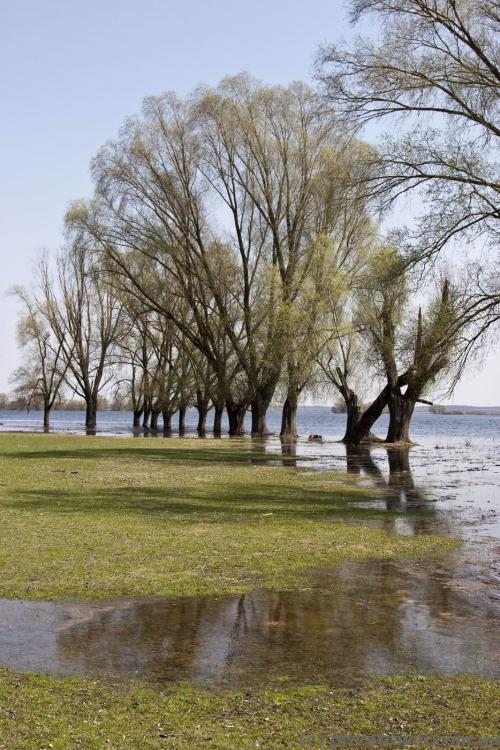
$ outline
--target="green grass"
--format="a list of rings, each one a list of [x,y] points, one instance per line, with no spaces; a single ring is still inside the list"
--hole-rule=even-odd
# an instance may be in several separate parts
[[[321,686],[275,690],[211,691],[178,685],[164,691],[156,691],[140,685],[107,685],[79,678],[61,678],[0,672],[0,748],[7,750],[73,749],[98,750],[147,750],[159,748],[194,749],[300,748],[302,731],[317,741],[304,747],[328,747],[333,745],[319,743],[321,734],[354,737],[362,735],[417,736],[462,736],[471,738],[498,735],[500,724],[500,684],[468,677],[447,678],[429,677],[386,678],[354,690],[334,690]],[[393,743],[385,742],[383,746],[401,748],[402,743],[395,738]],[[361,747],[352,739],[350,747]]]
[[[346,515],[363,520],[389,514],[365,508],[368,491],[357,488],[345,475],[304,473],[290,467],[266,466],[269,456],[251,450],[251,441],[141,440],[96,437],[6,434],[0,435],[0,597],[57,599],[63,597],[103,598],[126,595],[155,594],[235,593],[262,586],[284,589],[301,585],[303,572],[314,566],[331,566],[345,559],[430,555],[449,550],[452,541],[428,535],[406,537],[338,520]]]
[[[284,589],[303,585],[308,568],[333,565],[343,560],[443,554],[455,546],[451,540],[424,534],[411,538],[341,520],[347,516],[360,521],[396,518],[396,514],[369,507],[376,490],[359,489],[348,475],[332,472],[318,474],[267,465],[269,456],[252,450],[251,441],[144,440],[0,434],[0,596],[54,599],[65,597],[105,598],[123,595],[239,592],[262,586]],[[323,686],[281,687],[272,689],[218,690],[175,684],[163,690],[128,681],[116,684],[82,678],[20,674],[0,670],[0,750],[141,749],[300,748],[302,732],[316,739],[309,747],[321,747],[321,737],[371,735],[495,735],[500,725],[500,685],[470,677],[400,677],[375,680],[357,689],[341,690]],[[401,747],[397,739],[383,746]]]

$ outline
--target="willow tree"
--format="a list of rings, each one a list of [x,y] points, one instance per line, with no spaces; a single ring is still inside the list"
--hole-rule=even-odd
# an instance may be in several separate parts
[[[366,288],[359,295],[360,318],[368,348],[368,356],[379,362],[380,374],[386,382],[383,392],[390,416],[386,443],[410,442],[410,423],[417,402],[429,403],[424,397],[428,389],[436,385],[438,378],[449,376],[452,369],[456,366],[461,332],[466,324],[458,292],[446,278],[438,284],[438,288],[425,307],[419,306],[415,313],[412,308],[412,291],[404,266],[404,260],[394,248],[386,247],[375,254],[371,262]]]
[[[369,424],[367,430],[361,430],[360,422],[363,411],[360,394],[362,375],[365,371],[360,334],[353,318],[352,303],[352,296],[346,286],[330,285],[325,296],[325,311],[320,336],[321,344],[316,358],[320,373],[320,380],[329,390],[332,385],[343,400],[346,416],[346,424],[343,440],[346,444],[360,442],[368,436],[373,422]]]
[[[331,340],[331,336],[324,331],[334,323],[331,317],[332,308],[341,297],[345,286],[355,287],[356,279],[373,242],[374,228],[368,213],[368,202],[359,187],[360,172],[365,170],[367,165],[366,154],[371,148],[354,140],[341,149],[330,152],[322,170],[317,173],[314,186],[316,201],[315,217],[316,223],[311,246],[306,254],[307,270],[302,279],[292,304],[289,308],[289,328],[287,338],[286,372],[287,392],[283,410],[281,435],[288,437],[294,434],[297,404],[301,392],[308,386],[314,385],[317,373],[317,364],[327,340]]]
[[[242,417],[250,404],[252,411],[252,432],[263,435],[267,430],[265,416],[284,364],[284,310],[293,303],[307,275],[318,224],[329,220],[328,207],[320,204],[315,186],[333,154],[345,146],[346,134],[312,91],[300,83],[289,87],[264,87],[245,76],[227,80],[215,89],[201,89],[187,103],[170,94],[146,100],[142,116],[127,121],[118,140],[106,145],[93,164],[97,195],[86,217],[72,210],[71,219],[90,232],[119,270],[159,310],[149,288],[144,289],[134,277],[127,259],[130,252],[141,252],[153,266],[167,270],[192,312],[192,327],[176,319],[175,305],[167,310],[191,342],[204,354],[224,391],[227,370],[220,344],[221,335],[227,340],[236,361],[237,394],[227,393],[225,400],[232,432],[241,430]]]
[[[334,157],[347,147],[347,134],[313,91],[299,82],[286,88],[263,86],[245,75],[224,80],[216,89],[201,89],[195,102],[204,150],[201,168],[206,179],[224,207],[231,226],[232,242],[239,255],[242,272],[241,297],[246,349],[241,361],[251,386],[252,432],[257,435],[266,433],[266,412],[284,367],[293,376],[292,351],[302,349],[298,340],[293,341],[295,332],[299,340],[303,333],[297,321],[305,319],[297,299],[309,296],[304,291],[316,257],[316,240],[323,234],[328,234],[336,220],[329,211],[331,198],[329,189],[317,190]],[[255,323],[262,315],[259,310],[261,293],[256,298],[252,288],[260,277],[269,279],[268,310],[263,314],[267,330],[255,330]],[[289,402],[294,410],[298,384],[290,383]],[[285,423],[284,431],[290,434],[290,428]]]
[[[372,428],[387,406],[389,394],[388,384],[381,381],[380,372],[374,365],[374,356],[366,356],[366,347],[363,334],[364,324],[356,307],[356,298],[360,288],[349,289],[345,287],[330,289],[326,301],[326,313],[324,319],[324,326],[321,332],[322,342],[317,360],[320,373],[320,381],[329,387],[333,386],[344,403],[346,420],[343,442],[349,445],[357,445],[378,440],[372,433]]]
[[[413,229],[406,233],[411,261],[418,261],[435,255],[448,245],[476,243],[485,245],[490,261],[484,269],[480,287],[485,287],[497,269],[500,225],[500,95],[500,48],[498,42],[500,19],[497,0],[350,0],[352,23],[369,19],[378,32],[369,36],[357,36],[351,44],[326,45],[318,56],[318,73],[323,85],[323,92],[337,112],[353,126],[361,127],[372,121],[380,121],[387,126],[373,170],[364,182],[368,194],[377,198],[382,209],[392,208],[400,196],[415,192],[422,200],[415,202],[421,208]],[[478,303],[478,323],[488,330],[499,318],[500,291],[497,284],[493,294],[486,292]]]
[[[141,427],[141,419],[148,407],[150,388],[150,362],[152,354],[149,338],[149,313],[125,308],[124,313],[125,330],[117,343],[117,364],[121,367],[120,378],[120,383],[125,385],[125,396],[130,400],[133,414],[133,430]]]

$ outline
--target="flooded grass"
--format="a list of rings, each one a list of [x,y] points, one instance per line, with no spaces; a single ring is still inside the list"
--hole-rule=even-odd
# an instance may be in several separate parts
[[[342,521],[348,507],[348,516],[366,520],[387,517],[387,509],[367,506],[374,493],[344,478],[340,485],[338,473],[308,475],[299,469],[264,465],[269,456],[252,450],[250,441],[223,441],[169,440],[162,443],[108,438],[5,434],[0,436],[0,506],[3,520],[0,529],[0,595],[7,598],[56,599],[65,597],[102,598],[151,594],[170,595],[238,593],[262,587],[284,590],[304,585],[303,572],[314,566],[331,566],[345,560],[443,554],[454,546],[454,541],[424,533],[410,537]]]

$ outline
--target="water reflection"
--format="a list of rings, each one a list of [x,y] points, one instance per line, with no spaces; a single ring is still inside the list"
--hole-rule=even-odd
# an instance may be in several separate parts
[[[364,474],[371,479],[374,486],[391,491],[387,495],[387,508],[393,510],[404,510],[408,505],[414,508],[418,505],[428,505],[431,501],[422,488],[417,487],[410,466],[410,448],[386,448],[389,469],[387,479],[373,457],[369,446],[346,446],[346,469],[348,473],[360,476]]]
[[[436,564],[396,563],[385,561],[342,565],[336,570],[317,573],[311,588],[290,592],[261,590],[235,596],[193,597],[88,604],[60,604],[0,601],[0,666],[41,671],[96,673],[102,671],[137,676],[156,683],[176,680],[207,681],[234,685],[271,684],[278,680],[304,683],[325,681],[333,685],[348,685],[368,674],[402,673],[412,669],[422,673],[450,674],[464,672],[500,677],[500,625],[498,603],[474,587],[472,579],[453,580],[453,570]]]
[[[281,446],[281,452],[283,456],[287,458],[286,465],[288,466],[297,467],[297,445],[296,441],[291,442],[284,438],[280,438]]]

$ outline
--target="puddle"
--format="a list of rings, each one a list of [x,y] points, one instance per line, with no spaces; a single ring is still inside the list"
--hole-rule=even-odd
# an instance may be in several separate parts
[[[0,600],[0,665],[19,670],[56,673],[110,674],[114,676],[140,678],[156,685],[178,680],[233,686],[320,682],[338,686],[353,684],[369,675],[409,672],[450,674],[467,672],[490,677],[500,677],[500,618],[500,580],[463,563],[459,567],[461,577],[456,577],[451,558],[446,562],[417,563],[369,562],[344,564],[335,570],[315,572],[310,588],[289,592],[260,590],[236,596],[175,597],[95,603],[55,603]]]

